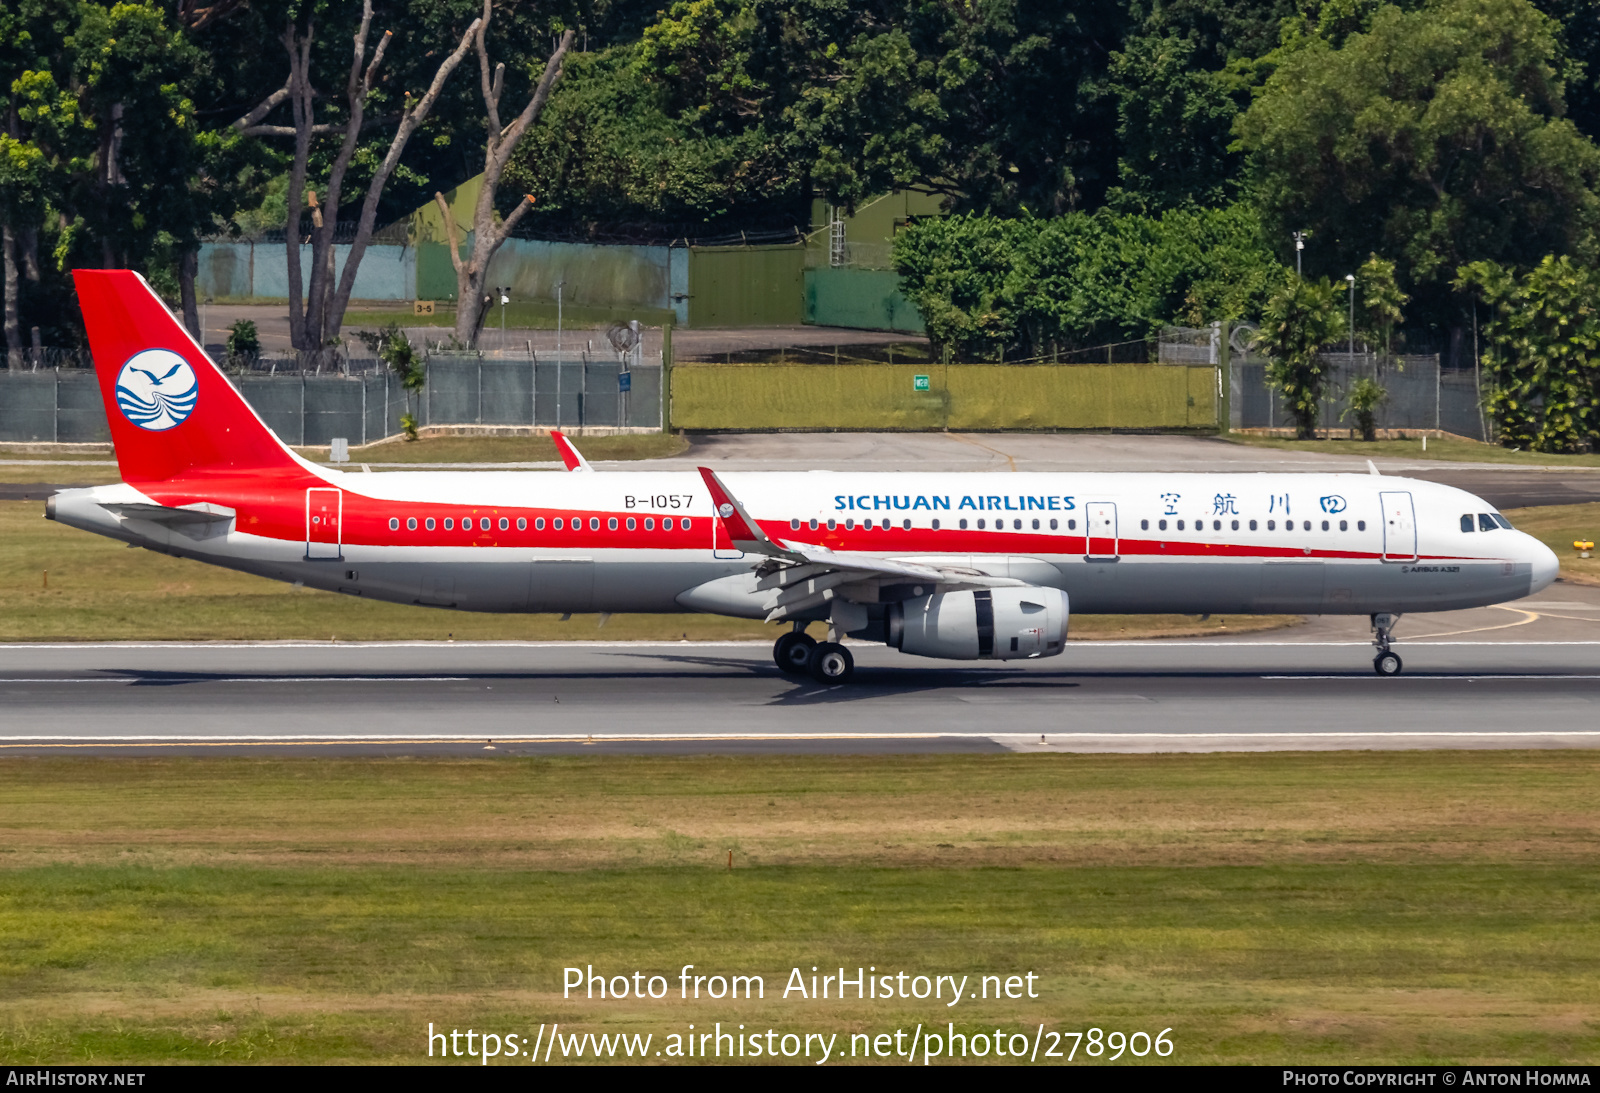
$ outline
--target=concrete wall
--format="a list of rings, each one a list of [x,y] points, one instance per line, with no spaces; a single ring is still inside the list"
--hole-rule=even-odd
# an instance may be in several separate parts
[[[218,299],[266,298],[287,300],[289,293],[285,247],[282,243],[265,244],[241,243],[203,243],[200,250],[197,289],[198,294]],[[417,298],[417,254],[414,248],[390,245],[368,246],[358,271],[352,293],[352,299],[402,301]],[[303,284],[309,280],[312,249],[308,243],[298,248]],[[336,276],[341,276],[351,248],[347,245],[334,245]]]

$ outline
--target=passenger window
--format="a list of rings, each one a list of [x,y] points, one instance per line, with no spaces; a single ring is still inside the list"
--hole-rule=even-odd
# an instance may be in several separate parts
[[[1058,530],[1058,519],[1052,518],[1049,523],[1049,528],[1053,531]]]
[[[600,522],[599,518],[595,517],[591,517],[589,520],[589,528],[591,531],[595,531],[599,530]]]
[[[527,522],[526,518],[519,518],[517,520],[517,528],[520,532],[526,530],[527,526]]]
[[[962,517],[959,521],[959,528],[964,530],[968,528],[968,520]]]
[[[1285,532],[1292,532],[1294,529],[1294,522],[1291,520],[1285,520]]]
[[[1158,521],[1158,529],[1162,531],[1167,530],[1167,522],[1164,518]]]
[[[1020,519],[1015,519],[1013,522],[1013,530],[1021,530],[1022,526],[1022,523]]]
[[[614,531],[618,529],[618,519],[614,517],[609,518],[607,523],[608,529]]]
[[[484,517],[480,519],[480,530],[489,531],[491,527],[491,522],[490,518]]]
[[[500,531],[509,530],[509,522],[508,518],[502,517],[498,519],[498,527]]]
[[[977,529],[982,530],[986,528],[986,524],[985,519],[979,518],[977,521]]]
[[[1239,530],[1239,521],[1236,519],[1231,521],[1231,530],[1235,531]]]
[[[831,531],[836,530],[837,525],[835,519],[828,519],[826,523],[827,529]]]
[[[1185,530],[1185,524],[1184,520],[1180,519],[1176,522],[1176,530],[1181,531]]]
[[[910,530],[912,526],[912,522],[908,519],[903,520],[903,530]]]
[[[1032,529],[1036,530],[1040,530],[1040,521],[1037,517],[1032,520]]]
[[[790,524],[792,530],[799,530],[801,525],[799,518],[792,518]]]
[[[1075,530],[1076,524],[1075,519],[1069,519],[1067,523],[1068,530]]]
[[[453,530],[454,526],[454,522],[453,518],[444,518],[443,525],[444,530]]]
[[[1276,529],[1274,520],[1269,520],[1267,523],[1267,530],[1272,531]]]
[[[554,530],[563,530],[563,519],[558,517],[552,520],[552,526]]]
[[[1345,520],[1341,520],[1339,523],[1339,530],[1343,532],[1348,530],[1348,522]]]
[[[436,523],[434,518],[427,518],[425,521],[425,529],[431,531],[435,529]]]
[[[691,528],[691,519],[686,517],[681,519],[681,529],[687,531]]]
[[[406,523],[407,527],[407,530],[416,530],[417,526],[417,522],[416,518],[408,518]]]
[[[1321,530],[1325,532],[1330,530],[1330,522],[1324,519],[1321,523]]]
[[[1253,519],[1249,521],[1248,527],[1250,531],[1257,531],[1257,521]]]
[[[1478,518],[1479,529],[1482,531],[1488,531],[1495,530],[1497,526],[1491,516],[1486,513],[1479,513]]]
[[[1461,515],[1459,523],[1461,532],[1466,533],[1471,533],[1476,530],[1472,513]]]
[[[672,518],[663,518],[662,527],[664,531],[669,531],[673,529],[673,522]]]
[[[389,525],[390,530],[399,530],[399,518],[390,518]]]
[[[647,517],[644,522],[644,529],[647,531],[653,531],[655,527],[655,522],[653,518]]]
[[[815,517],[809,520],[809,528],[814,531],[819,529],[819,522]]]
[[[1149,526],[1149,522],[1148,519],[1141,519],[1140,526],[1142,530],[1148,530]]]
[[[461,530],[471,530],[472,526],[472,517],[463,517],[461,520]]]
[[[1303,521],[1303,530],[1308,531],[1312,529],[1311,521]]]
[[[534,524],[536,530],[541,531],[545,529],[546,523],[545,519],[541,517],[542,518],[536,518]]]
[[[1357,522],[1357,527],[1358,531],[1366,531],[1366,525],[1364,520]]]
[[[855,523],[853,518],[847,518],[845,525],[846,530],[855,530]]]
[[[1221,531],[1221,520],[1213,520],[1213,531]]]
[[[626,521],[627,530],[631,531],[636,530],[637,526],[636,518],[630,517]]]

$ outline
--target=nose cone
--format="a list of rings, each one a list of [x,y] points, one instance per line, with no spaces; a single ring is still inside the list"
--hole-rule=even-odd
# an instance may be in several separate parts
[[[1526,537],[1532,567],[1529,594],[1539,592],[1554,582],[1559,574],[1559,563],[1557,555],[1547,546],[1531,537]]]

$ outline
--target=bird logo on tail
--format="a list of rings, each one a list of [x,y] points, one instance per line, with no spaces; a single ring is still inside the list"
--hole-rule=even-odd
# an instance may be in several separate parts
[[[150,431],[164,431],[179,425],[192,414],[198,399],[198,379],[192,367],[177,353],[162,348],[141,351],[126,362],[117,377],[115,393],[119,409],[132,424]]]

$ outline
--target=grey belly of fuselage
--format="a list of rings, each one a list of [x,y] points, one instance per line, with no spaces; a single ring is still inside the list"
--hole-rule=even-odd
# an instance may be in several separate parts
[[[1066,590],[1074,614],[1245,614],[1258,613],[1357,614],[1461,609],[1508,601],[1528,594],[1532,573],[1527,563],[1481,562],[1446,566],[1373,562],[1303,562],[1161,563],[1058,561],[1048,567],[1056,578],[1036,581]],[[377,561],[348,556],[341,560],[304,561],[285,567],[234,563],[238,568],[333,591],[396,602],[487,612],[682,612],[680,595],[705,583],[751,572],[752,561],[703,558],[679,561],[561,558],[520,561],[431,563]],[[760,597],[752,596],[747,606],[729,602],[727,613],[758,619],[767,613]]]

